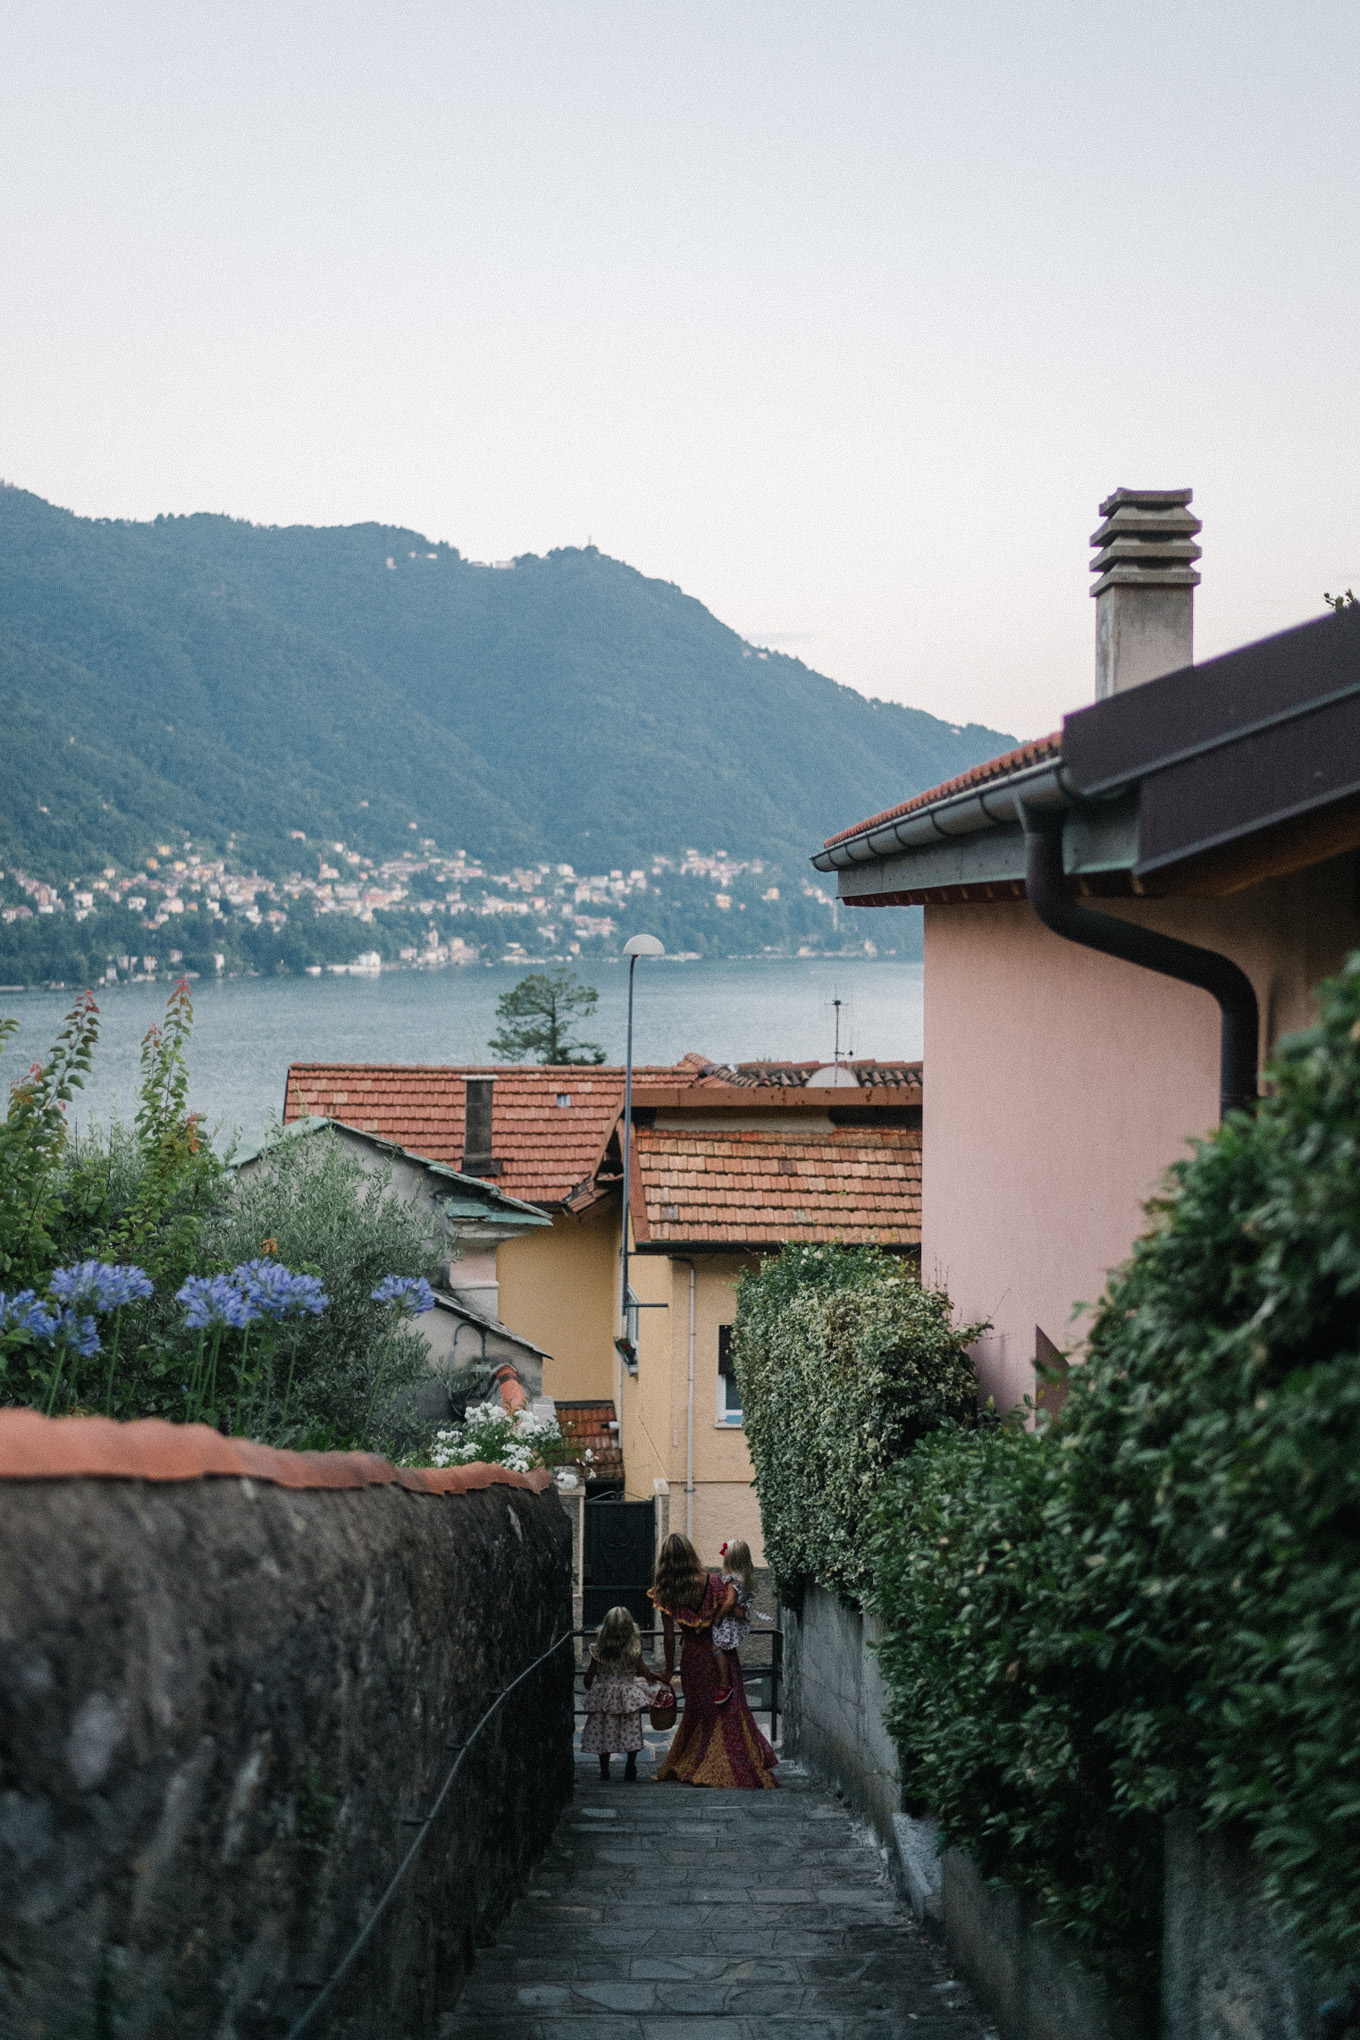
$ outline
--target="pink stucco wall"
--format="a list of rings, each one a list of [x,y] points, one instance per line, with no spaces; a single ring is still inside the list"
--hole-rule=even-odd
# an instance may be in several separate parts
[[[1142,1227],[1141,1206],[1168,1164],[1217,1120],[1219,1012],[1209,995],[1062,940],[1041,926],[1026,902],[926,907],[925,920],[925,1084],[923,1276],[948,1288],[960,1317],[993,1322],[977,1349],[981,1392],[1007,1408],[1032,1390],[1036,1325],[1065,1349],[1080,1339],[1072,1308],[1095,1297]],[[1313,988],[1360,945],[1356,861],[1350,856],[1222,898],[1092,903],[1233,956],[1252,978],[1262,1010],[1263,1048],[1314,1017]]]

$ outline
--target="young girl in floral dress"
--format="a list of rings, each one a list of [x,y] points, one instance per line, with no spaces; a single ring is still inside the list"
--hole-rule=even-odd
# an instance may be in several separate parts
[[[642,1656],[640,1632],[629,1610],[617,1606],[606,1613],[598,1631],[584,1678],[586,1718],[582,1736],[582,1751],[599,1755],[601,1780],[609,1780],[611,1753],[626,1753],[625,1782],[636,1782],[636,1757],[644,1745],[641,1717],[662,1681]]]

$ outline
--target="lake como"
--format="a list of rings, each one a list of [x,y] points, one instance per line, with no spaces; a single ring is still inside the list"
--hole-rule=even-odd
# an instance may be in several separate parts
[[[225,1140],[234,1129],[247,1138],[260,1134],[282,1109],[287,1068],[292,1061],[487,1063],[497,998],[525,974],[520,966],[389,972],[375,977],[241,978],[193,983],[195,1026],[189,1054],[191,1104]],[[694,1049],[717,1061],[832,1058],[839,997],[841,1052],[886,1059],[917,1059],[922,1049],[922,964],[889,959],[646,961],[637,966],[634,1055],[638,1062],[667,1063]],[[142,1036],[164,1011],[168,983],[108,987],[99,993],[101,1034],[91,1077],[70,1110],[74,1123],[133,1116]],[[74,992],[0,992],[0,1013],[18,1017],[21,1029],[4,1058],[9,1080],[45,1055],[74,999]],[[577,974],[599,990],[599,1004],[576,1033],[603,1046],[611,1063],[624,1059],[627,966],[592,959]]]

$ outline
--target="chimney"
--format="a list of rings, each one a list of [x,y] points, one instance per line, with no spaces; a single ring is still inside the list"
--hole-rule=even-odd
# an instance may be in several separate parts
[[[465,1119],[464,1148],[461,1166],[462,1173],[484,1178],[502,1174],[503,1163],[493,1158],[493,1099],[496,1080],[493,1076],[470,1076],[465,1079]]]
[[[1194,539],[1203,526],[1189,511],[1193,490],[1146,490],[1118,488],[1100,504],[1102,523],[1089,542],[1099,549],[1090,569],[1100,577],[1091,591],[1097,602],[1096,699],[1100,700],[1193,662],[1193,590],[1202,578],[1192,563],[1202,555]]]

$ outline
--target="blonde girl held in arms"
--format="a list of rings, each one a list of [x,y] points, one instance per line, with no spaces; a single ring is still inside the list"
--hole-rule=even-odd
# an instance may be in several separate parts
[[[720,1689],[714,1703],[722,1707],[730,1701],[732,1688],[732,1662],[750,1625],[754,1591],[754,1569],[750,1549],[744,1540],[736,1539],[721,1546],[722,1568],[719,1577],[725,1592],[713,1628],[713,1644],[719,1667]]]

